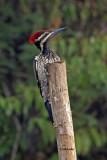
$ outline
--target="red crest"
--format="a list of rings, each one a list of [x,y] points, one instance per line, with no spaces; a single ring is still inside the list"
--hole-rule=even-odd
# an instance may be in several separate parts
[[[29,42],[32,44],[35,44],[35,39],[37,39],[43,34],[46,32],[52,32],[48,30],[42,30],[40,31],[39,31],[35,33],[29,38]]]

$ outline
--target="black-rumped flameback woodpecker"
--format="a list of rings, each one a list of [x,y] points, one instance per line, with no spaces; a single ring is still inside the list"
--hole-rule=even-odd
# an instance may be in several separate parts
[[[48,43],[56,34],[65,29],[67,28],[65,27],[63,28],[61,28],[54,31],[44,30],[39,31],[34,34],[29,38],[29,42],[32,44],[36,45],[37,48],[40,49],[41,53],[37,56],[35,56],[34,61],[34,68],[35,78],[36,76],[38,86],[42,97],[49,115],[49,117],[53,124],[53,119],[51,106],[51,102],[50,98],[48,85],[47,74],[46,66],[48,63],[52,63],[58,61],[60,61],[60,59],[56,54],[51,51],[48,45]]]

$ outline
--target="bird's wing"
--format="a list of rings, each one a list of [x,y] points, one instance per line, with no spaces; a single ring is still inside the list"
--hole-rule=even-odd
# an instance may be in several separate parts
[[[33,65],[35,77],[37,81],[38,87],[40,91],[41,97],[42,95],[41,86],[39,80],[37,68],[37,62],[36,57],[33,62]]]
[[[35,57],[33,64],[35,77],[37,81],[38,87],[40,91],[41,96],[43,97],[42,94],[41,86],[38,75],[37,66],[37,61]],[[53,119],[52,112],[51,105],[49,101],[50,100],[47,100],[43,103],[45,103],[45,106],[48,112],[49,116],[49,117],[53,124]]]

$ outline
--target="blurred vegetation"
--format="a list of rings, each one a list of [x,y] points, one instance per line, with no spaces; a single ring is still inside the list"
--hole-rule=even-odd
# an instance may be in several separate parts
[[[48,115],[46,111],[35,80],[33,70],[32,63],[35,55],[38,55],[39,53],[35,46],[30,45],[28,41],[29,37],[38,30],[47,29],[54,29],[66,26],[70,28],[56,37],[55,38],[50,45],[62,59],[66,61],[68,70],[68,80],[69,92],[74,124],[76,145],[78,157],[79,160],[106,160],[107,153],[106,149],[107,145],[107,139],[106,132],[107,126],[106,122],[107,104],[107,31],[107,0],[70,0],[63,1],[59,0],[46,1],[44,0],[1,0],[0,3],[0,79],[0,160],[9,160],[14,155],[17,160],[57,160],[58,158],[57,154],[55,133],[52,125],[48,118]],[[17,135],[19,135],[19,141],[17,141]],[[16,145],[16,152],[14,149]]]

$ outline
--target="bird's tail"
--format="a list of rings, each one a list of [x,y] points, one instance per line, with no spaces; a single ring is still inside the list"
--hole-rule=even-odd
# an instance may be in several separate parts
[[[48,112],[49,116],[49,117],[53,124],[53,118],[51,105],[49,101],[47,101],[49,100],[45,101],[45,106]]]

